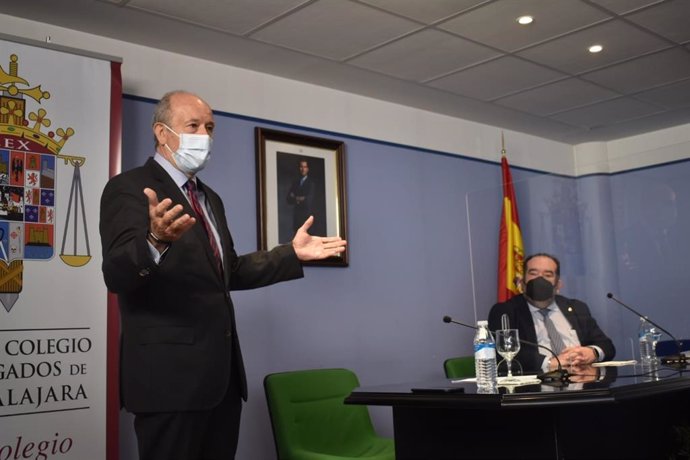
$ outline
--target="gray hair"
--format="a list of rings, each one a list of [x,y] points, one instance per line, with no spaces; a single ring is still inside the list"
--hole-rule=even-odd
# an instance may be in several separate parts
[[[170,127],[172,118],[171,101],[173,96],[181,94],[189,94],[197,96],[193,93],[183,90],[176,90],[165,93],[157,104],[154,110],[152,122],[152,126],[158,123],[162,123]],[[156,148],[159,146],[158,140],[154,133],[154,144]]]

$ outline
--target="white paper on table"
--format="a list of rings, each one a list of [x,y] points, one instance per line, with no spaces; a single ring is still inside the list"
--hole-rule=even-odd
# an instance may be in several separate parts
[[[627,360],[625,361],[608,361],[592,363],[591,366],[594,367],[618,367],[632,365],[637,364],[637,360]]]

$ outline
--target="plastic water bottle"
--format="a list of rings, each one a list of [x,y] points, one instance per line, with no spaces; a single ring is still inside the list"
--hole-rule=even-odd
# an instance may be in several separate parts
[[[640,317],[639,333],[638,334],[640,354],[641,363],[648,363],[656,359],[655,346],[659,336],[654,326],[648,321],[646,317]]]
[[[492,336],[489,330],[487,321],[478,321],[477,325],[478,327],[474,340],[475,371],[477,382],[477,393],[497,393],[497,375],[496,346]]]

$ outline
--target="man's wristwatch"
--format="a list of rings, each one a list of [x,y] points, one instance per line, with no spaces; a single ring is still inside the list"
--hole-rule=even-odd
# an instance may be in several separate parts
[[[147,239],[153,244],[162,244],[168,246],[170,245],[170,241],[167,241],[160,238],[151,231],[149,231],[151,230],[147,231]]]

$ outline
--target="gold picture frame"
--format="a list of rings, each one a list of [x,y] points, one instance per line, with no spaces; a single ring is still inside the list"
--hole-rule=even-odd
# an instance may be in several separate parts
[[[347,215],[345,177],[344,142],[257,127],[255,131],[256,150],[258,247],[265,250],[291,241],[297,228],[302,225],[309,215],[314,215],[314,222],[308,233],[318,236],[338,236],[347,240]],[[339,255],[318,261],[305,262],[306,265],[349,266],[349,249]]]

